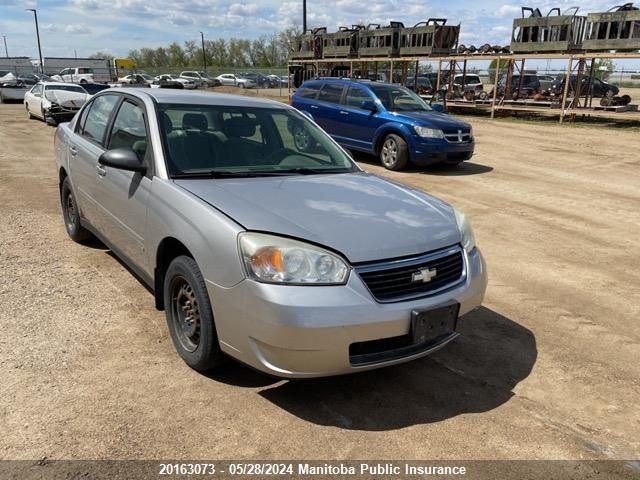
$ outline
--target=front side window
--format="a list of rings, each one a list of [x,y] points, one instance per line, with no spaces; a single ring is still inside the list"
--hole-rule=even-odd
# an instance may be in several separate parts
[[[43,90],[43,85],[41,84],[36,84],[33,88],[31,92],[34,95],[39,97],[42,96]]]
[[[403,87],[391,85],[375,84],[368,86],[380,101],[387,111],[432,111],[431,107],[421,98],[409,89]]]
[[[345,104],[350,107],[355,108],[362,109],[362,103],[366,101],[371,101],[373,100],[369,94],[364,90],[360,88],[356,87],[350,87],[347,93]]]
[[[168,171],[172,177],[303,175],[321,173],[345,173],[359,170],[349,157],[318,127],[298,112],[286,109],[204,105],[162,104],[158,107],[160,129],[162,133]]]
[[[82,133],[82,136],[99,145],[103,146],[105,134],[110,117],[115,106],[119,99],[118,95],[103,95],[96,98],[93,102],[90,110],[86,119]]]
[[[127,148],[131,149],[137,153],[140,159],[144,159],[147,151],[147,133],[145,123],[145,117],[143,108],[126,99],[122,104],[115,118],[110,136],[108,149]]]

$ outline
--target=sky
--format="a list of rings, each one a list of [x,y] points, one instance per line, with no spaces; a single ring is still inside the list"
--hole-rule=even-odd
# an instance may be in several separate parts
[[[275,33],[288,27],[302,24],[302,0],[257,0],[242,2],[229,0],[0,0],[0,36],[6,36],[9,55],[37,57],[37,47],[33,14],[24,8],[37,8],[40,28],[43,56],[60,57],[85,57],[98,51],[107,52],[116,56],[125,56],[132,49],[163,46],[175,41],[182,44],[187,40],[199,40],[201,30],[207,38],[254,38]],[[308,27],[326,26],[331,31],[342,25],[361,23],[376,23],[387,24],[390,20],[401,21],[409,26],[432,17],[447,18],[450,24],[461,24],[461,43],[479,45],[486,43],[507,45],[510,41],[512,19],[520,15],[521,1],[489,0],[474,2],[455,0],[440,1],[418,0],[307,0]],[[580,3],[582,13],[607,11],[616,1],[539,0],[535,2],[545,14],[552,7],[558,6],[563,10]],[[4,45],[0,42],[0,55],[4,55]]]

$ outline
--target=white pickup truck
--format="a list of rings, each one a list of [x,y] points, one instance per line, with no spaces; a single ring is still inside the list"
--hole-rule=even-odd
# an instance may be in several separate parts
[[[51,76],[54,80],[60,82],[85,84],[86,83],[94,83],[94,69],[87,67],[76,67],[72,68],[66,68],[62,70],[59,74]]]

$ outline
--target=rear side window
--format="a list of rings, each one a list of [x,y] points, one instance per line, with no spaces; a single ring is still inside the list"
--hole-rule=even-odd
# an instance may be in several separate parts
[[[115,106],[119,99],[117,95],[103,95],[96,98],[93,102],[90,110],[88,114],[83,128],[80,134],[87,139],[103,147],[105,134],[111,114]]]
[[[325,102],[332,103],[340,103],[342,95],[343,89],[344,89],[342,85],[325,84],[320,91],[318,96],[318,100]]]
[[[311,85],[305,86],[299,89],[297,93],[297,97],[312,99],[316,99],[318,93],[320,89],[320,84],[313,84]]]
[[[79,68],[78,71],[79,74],[94,74],[93,69],[89,68]]]

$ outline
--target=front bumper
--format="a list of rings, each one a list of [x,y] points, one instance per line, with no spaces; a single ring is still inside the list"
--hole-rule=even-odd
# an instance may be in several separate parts
[[[230,288],[223,288],[207,281],[207,287],[212,302],[217,331],[222,350],[238,360],[264,372],[280,377],[293,378],[316,377],[351,373],[404,362],[422,357],[443,346],[454,338],[455,334],[401,356],[390,356],[375,363],[359,364],[350,357],[350,344],[403,336],[410,332],[411,311],[431,309],[453,301],[460,303],[459,317],[481,306],[487,283],[486,265],[478,248],[465,255],[467,276],[464,282],[449,290],[434,296],[409,301],[383,304],[376,302],[358,275],[352,271],[347,285],[321,287],[272,285],[245,280]]]
[[[424,166],[444,162],[465,161],[471,159],[474,153],[475,145],[474,141],[458,143],[451,143],[444,139],[420,139],[412,141],[410,155],[411,162],[419,166]]]

